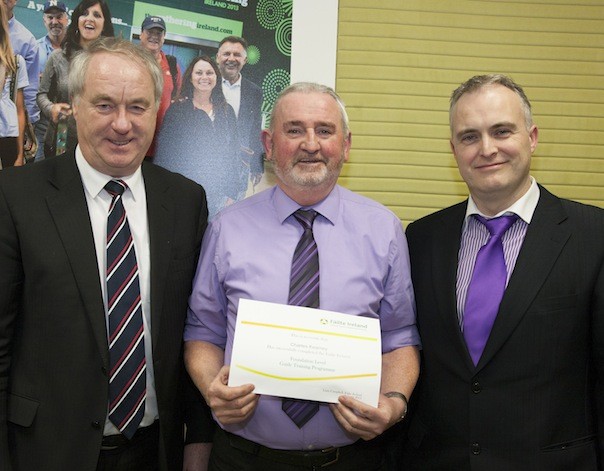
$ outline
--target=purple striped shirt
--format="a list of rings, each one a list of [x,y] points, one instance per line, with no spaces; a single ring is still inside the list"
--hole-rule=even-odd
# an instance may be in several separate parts
[[[477,214],[484,215],[478,211],[474,202],[470,196],[465,220],[462,230],[461,242],[458,257],[457,283],[456,287],[458,319],[462,332],[464,309],[468,289],[478,252],[482,246],[486,244],[490,236],[488,229],[472,215]],[[539,189],[533,178],[528,192],[508,209],[496,215],[496,217],[507,214],[517,214],[519,218],[506,232],[502,238],[502,242],[507,272],[506,287],[512,274],[529,225],[536,207],[539,197]]]

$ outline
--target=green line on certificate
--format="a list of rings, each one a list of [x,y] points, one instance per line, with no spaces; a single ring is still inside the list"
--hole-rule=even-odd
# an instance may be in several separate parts
[[[378,373],[371,373],[352,375],[331,376],[321,377],[288,377],[270,374],[241,365],[238,364],[237,367],[246,371],[259,375],[276,379],[288,381],[323,381],[328,380],[351,379],[370,377],[376,377]]]
[[[357,339],[360,340],[377,341],[376,337],[359,336],[355,335],[346,334],[330,332],[320,330],[310,329],[295,327],[273,324],[264,323],[249,321],[243,321],[240,323],[245,324],[271,328],[304,332],[325,335],[341,337]]]

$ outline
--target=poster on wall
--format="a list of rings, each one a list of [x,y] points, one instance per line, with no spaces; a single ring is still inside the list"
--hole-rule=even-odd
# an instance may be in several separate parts
[[[335,70],[335,52],[331,60],[330,51],[335,51],[335,25],[329,22],[325,28],[321,21],[333,21],[329,15],[316,16],[317,0],[165,0],[161,1],[109,0],[109,4],[115,34],[139,42],[145,17],[162,17],[165,28],[163,52],[176,58],[182,77],[181,95],[175,96],[165,115],[166,119],[160,128],[154,155],[156,163],[184,174],[202,184],[209,195],[212,215],[225,206],[274,184],[270,166],[264,164],[259,129],[268,126],[272,107],[277,96],[291,81],[293,16],[297,18],[296,29],[305,31],[309,40],[298,41],[298,56],[304,55],[299,44],[320,40],[320,49],[315,49],[298,70],[311,70],[327,56]],[[17,6],[15,14],[39,39],[47,33],[42,20],[44,4],[30,1]],[[337,0],[322,0],[322,12],[337,10]],[[218,48],[222,40],[230,38],[226,43],[230,56],[221,59]],[[239,46],[236,38],[243,38],[247,51],[237,57]],[[332,44],[321,39],[326,30],[333,33]],[[70,15],[78,3],[69,0],[65,2]],[[217,104],[208,106],[208,95],[213,101],[218,94]],[[325,66],[310,72],[320,76]],[[213,69],[216,81],[207,80]],[[222,87],[221,75],[228,79]],[[331,85],[330,80],[315,79]]]

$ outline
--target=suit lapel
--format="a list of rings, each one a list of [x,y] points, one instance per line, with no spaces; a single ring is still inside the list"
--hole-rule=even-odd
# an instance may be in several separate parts
[[[567,217],[558,198],[540,186],[540,198],[532,220],[527,232],[513,272],[501,303],[498,315],[481,359],[477,367],[481,368],[496,354],[524,316],[542,286],[570,236],[570,229],[564,222]]]
[[[170,240],[175,223],[174,219],[173,200],[169,197],[167,182],[158,176],[157,169],[150,164],[143,163],[142,167],[147,201],[150,247],[150,262],[151,320],[152,340],[154,351],[158,341],[161,322],[161,317],[163,304],[164,290],[167,280],[169,262],[171,258],[171,245]]]
[[[82,302],[85,307],[85,312],[92,326],[92,330],[104,364],[108,369],[108,349],[106,325],[94,240],[82,182],[73,157],[66,157],[61,159],[54,168],[54,174],[49,178],[50,182],[57,190],[55,195],[47,197],[47,205],[63,244],[74,275],[74,279],[82,298]]]
[[[433,286],[435,287],[434,293],[438,306],[438,312],[442,314],[446,330],[451,337],[452,343],[461,357],[465,359],[469,366],[473,368],[459,325],[457,313],[457,305],[456,286],[458,258],[461,239],[462,228],[467,204],[467,200],[441,213],[440,221],[441,225],[437,229],[433,246],[432,270],[434,278]],[[446,264],[442,261],[451,261]]]

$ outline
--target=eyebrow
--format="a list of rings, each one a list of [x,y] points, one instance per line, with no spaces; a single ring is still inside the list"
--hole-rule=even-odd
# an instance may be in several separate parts
[[[333,128],[337,127],[337,124],[332,122],[321,121],[319,122],[315,122],[312,127],[333,127]],[[284,126],[297,126],[306,127],[304,122],[297,120],[291,120],[293,121],[288,121],[284,123]]]
[[[114,103],[113,98],[108,95],[104,94],[93,95],[89,101],[90,103],[95,104],[99,102],[106,101]],[[148,99],[142,98],[138,98],[128,101],[127,105],[138,104],[148,107],[151,103]]]

